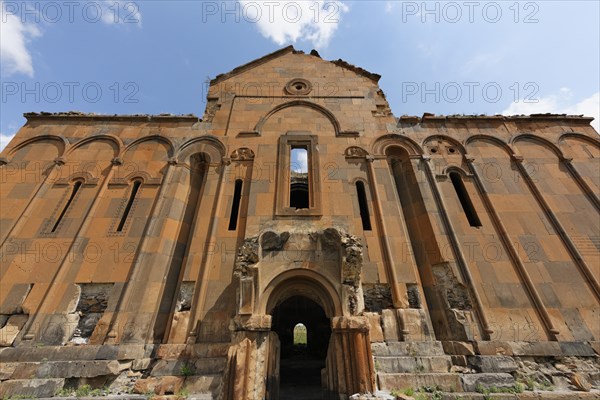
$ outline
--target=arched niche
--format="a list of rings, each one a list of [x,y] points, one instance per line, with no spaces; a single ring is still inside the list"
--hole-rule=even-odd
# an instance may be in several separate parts
[[[295,131],[310,132],[314,134],[318,133],[323,136],[334,136],[338,135],[340,128],[338,121],[328,110],[316,104],[304,101],[293,101],[279,106],[272,110],[257,123],[255,130],[261,135],[268,135],[279,136],[284,133],[290,131]]]
[[[226,153],[225,147],[217,138],[210,136],[205,136],[192,139],[182,144],[178,150],[176,156],[178,162],[190,166],[190,157],[195,154],[202,154],[203,161],[207,162],[208,164],[215,165],[220,164]]]
[[[141,139],[132,143],[125,149],[122,157],[123,163],[119,169],[120,173],[118,178],[129,177],[138,173],[145,173],[151,178],[159,178],[169,159],[173,156],[174,150],[172,143],[166,138],[158,136],[154,136]]]
[[[93,178],[97,179],[106,174],[113,160],[120,154],[121,144],[120,139],[107,135],[93,137],[84,139],[73,145],[66,154],[66,163],[61,169],[61,179],[70,176],[75,173],[89,173]]]
[[[424,149],[424,153],[432,157],[436,157],[438,156],[446,158],[457,157],[462,157],[467,152],[460,142],[448,136],[442,135],[434,135],[428,137],[423,141],[422,148]]]
[[[28,139],[14,146],[9,153],[10,162],[44,161],[51,161],[63,155],[69,143],[62,137],[51,135],[44,135]]]
[[[511,141],[512,148],[515,150],[515,154],[520,155],[528,159],[540,159],[542,158],[547,159],[554,158],[558,160],[562,160],[565,158],[562,152],[555,144],[544,138],[528,133],[524,133],[514,137]]]
[[[388,154],[390,148],[397,147],[403,149],[407,156],[417,156],[423,154],[423,151],[420,145],[412,139],[403,135],[395,134],[387,134],[376,139],[371,146],[373,154]]]
[[[478,148],[477,155],[485,158],[489,154],[495,154],[497,146],[501,148],[505,151],[507,155],[512,155],[514,152],[510,145],[499,138],[492,136],[480,134],[469,136],[469,138],[465,142],[465,149],[471,157],[475,155],[468,149],[474,147]],[[486,146],[485,143],[493,144],[493,146]],[[490,152],[485,151],[489,148]]]
[[[51,135],[45,135],[28,139],[16,145],[8,152],[7,163],[1,166],[2,181],[1,188],[3,194],[2,205],[0,209],[0,218],[3,222],[0,226],[0,238],[5,238],[11,231],[15,224],[31,202],[35,200],[35,195],[47,178],[55,166],[55,161],[62,156],[67,146],[66,140],[60,137]]]
[[[600,139],[596,139],[579,133],[567,133],[560,136],[559,141],[558,141],[560,149],[563,151],[566,156],[575,160],[600,159]]]

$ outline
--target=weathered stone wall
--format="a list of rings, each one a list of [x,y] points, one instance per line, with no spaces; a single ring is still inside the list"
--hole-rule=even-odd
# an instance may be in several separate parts
[[[290,290],[313,291],[330,318],[373,312],[380,313],[385,340],[487,342],[597,342],[600,338],[599,168],[600,142],[587,117],[543,115],[513,117],[425,116],[394,118],[377,82],[380,77],[344,62],[331,62],[286,48],[217,77],[211,83],[204,120],[191,116],[100,116],[75,113],[27,115],[28,121],[1,155],[0,266],[0,345],[21,349],[44,345],[80,344],[85,346],[217,343],[240,345],[232,336],[232,329],[269,329],[266,319],[276,293],[289,285]],[[309,208],[289,208],[290,154],[292,146],[308,148]],[[371,229],[364,229],[356,186],[359,181],[364,185]],[[236,180],[242,183],[237,224],[230,230]],[[467,219],[465,196],[478,222]],[[133,199],[134,182],[142,182]]]

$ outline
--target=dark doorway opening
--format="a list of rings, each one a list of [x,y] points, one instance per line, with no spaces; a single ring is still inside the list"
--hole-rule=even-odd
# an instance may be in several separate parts
[[[321,306],[315,302],[303,296],[294,296],[280,303],[273,311],[272,330],[278,334],[280,342],[280,399],[291,400],[295,399],[312,400],[323,399],[324,393],[321,383],[321,371],[325,368],[325,364],[331,331],[330,322]],[[298,324],[302,324],[304,328],[300,330]]]

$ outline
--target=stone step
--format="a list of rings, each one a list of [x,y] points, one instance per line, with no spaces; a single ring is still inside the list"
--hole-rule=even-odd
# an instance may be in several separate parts
[[[375,367],[377,371],[388,373],[410,373],[433,372],[449,372],[452,365],[450,357],[444,356],[429,356],[419,357],[397,356],[375,356]]]
[[[194,376],[190,376],[185,379],[184,387],[190,395],[189,399],[190,398],[195,397],[200,394],[211,394],[217,396],[219,393],[220,386],[222,379],[222,374],[216,375],[210,375]]]
[[[463,392],[460,375],[455,373],[377,373],[377,379],[378,387],[382,390],[401,390],[406,388],[437,387],[444,391],[455,392]]]
[[[197,358],[210,357],[217,357],[226,356],[231,343],[217,342],[219,343],[198,343],[190,345],[184,344],[162,344],[157,347],[156,358],[167,359]]]
[[[466,356],[466,361],[468,366],[474,369],[478,372],[487,373],[494,373],[503,372],[508,373],[516,371],[518,369],[518,365],[513,357],[497,355],[499,356]]]
[[[205,375],[214,375],[221,374],[225,369],[227,360],[226,357],[204,357],[206,358],[194,359],[164,360],[160,360],[153,366],[150,376],[182,376]]]
[[[6,379],[16,380],[25,379],[64,378],[85,378],[110,375],[118,375],[123,371],[131,367],[132,362],[121,362],[114,360],[88,360],[86,361],[55,361],[33,362],[21,362],[3,363],[2,370],[7,373]]]
[[[90,378],[109,375],[116,376],[132,367],[135,361],[121,362],[114,360],[91,360],[86,361],[66,361],[20,362],[1,363],[0,372],[0,380],[38,379],[49,378]],[[212,357],[208,358],[173,360],[159,360],[152,368],[151,376],[179,376],[190,377],[196,375],[221,375],[226,365],[226,357]]]
[[[127,394],[125,395],[103,395],[101,400],[147,400],[148,396],[144,395],[134,394]],[[100,398],[97,396],[82,396],[78,397],[76,396],[68,396],[64,397],[58,396],[50,398],[38,398],[35,400],[97,400]]]
[[[111,345],[60,346],[20,347],[17,348],[13,347],[0,348],[0,359],[4,362],[31,362],[43,360],[52,361],[102,360],[127,360],[150,357],[155,349],[155,345],[129,345],[125,344],[120,346]]]
[[[477,392],[479,388],[488,389],[494,388],[501,389],[509,389],[515,386],[515,381],[513,376],[507,373],[477,373],[475,374],[462,374],[461,377],[462,385],[465,392]]]
[[[476,353],[483,355],[503,355],[526,356],[532,356],[539,357],[543,356],[556,357],[566,356],[593,357],[597,355],[594,349],[594,342],[522,342],[500,341],[477,341],[473,342]]]
[[[380,373],[377,374],[377,380],[379,389],[386,390],[396,390],[408,388],[417,389],[423,387],[430,387],[437,388],[442,391],[457,392],[479,392],[484,389],[512,389],[515,385],[515,381],[511,374],[505,373],[481,373],[469,374],[447,373]]]
[[[373,355],[378,356],[443,356],[445,355],[441,342],[437,341],[430,341],[426,342],[390,342],[372,343],[371,346]]]
[[[454,393],[450,392],[445,392],[425,393],[415,391],[412,397],[401,395],[398,399],[418,399],[436,400],[440,399],[445,400],[598,400],[600,397],[600,391],[592,392],[554,391],[540,391],[530,392],[526,391],[521,393],[490,393],[458,392]],[[386,394],[381,398],[387,398],[387,392],[379,392]]]
[[[65,382],[65,379],[55,379],[48,378],[44,379],[27,379],[11,380],[0,382],[0,398],[29,398],[52,397],[61,389],[62,389]]]
[[[168,359],[211,357],[226,356],[231,343],[199,343],[190,345],[182,344],[142,345],[135,344],[105,345],[63,346],[17,347],[6,347],[0,348],[0,359],[4,362],[33,362],[42,360],[53,361],[107,360],[127,360],[149,358],[155,353],[154,357]]]
[[[222,375],[196,375],[184,377],[182,376],[151,376],[146,378],[138,379],[135,383],[133,392],[139,394],[148,394],[152,393],[160,396],[171,395],[175,395],[179,393],[185,392],[189,399],[200,397],[217,398],[221,388]]]

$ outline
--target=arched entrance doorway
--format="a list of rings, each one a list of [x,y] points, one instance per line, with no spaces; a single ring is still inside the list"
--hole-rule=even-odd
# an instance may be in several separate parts
[[[344,287],[338,287],[323,275],[307,269],[294,269],[279,274],[269,283],[258,301],[260,315],[270,315],[268,362],[266,374],[266,396],[267,400],[282,399],[307,399],[340,398],[356,393],[374,392],[375,386],[375,376],[369,337],[369,323],[366,317],[353,315],[343,307],[341,293]],[[298,322],[306,325],[306,350],[299,346],[294,347],[293,331]]]
[[[294,269],[279,274],[269,283],[259,303],[265,314],[271,315],[271,332],[276,334],[277,346],[277,353],[269,364],[267,399],[324,399],[324,394],[322,387],[322,370],[327,367],[331,371],[331,366],[327,364],[327,359],[331,357],[332,320],[343,314],[339,293],[328,279],[317,272],[305,269]],[[294,347],[294,329],[299,323],[306,327],[306,345],[298,343]]]
[[[307,297],[300,295],[296,295],[285,300],[274,308],[272,314],[272,331],[276,332],[280,341],[280,357],[279,368],[280,386],[279,391],[280,399],[323,399],[323,391],[320,372],[325,368],[327,354],[331,333],[331,322],[320,305]]]

